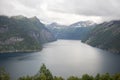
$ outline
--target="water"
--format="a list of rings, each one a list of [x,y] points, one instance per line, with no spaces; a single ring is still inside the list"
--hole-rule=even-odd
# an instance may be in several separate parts
[[[53,75],[60,76],[67,78],[67,77],[72,75],[76,76],[80,76],[86,73],[94,76],[95,75],[98,73],[103,73],[110,72],[108,73],[113,74],[119,72],[120,72],[120,55],[107,52],[100,49],[95,48],[83,43],[82,43],[78,40],[59,40],[54,42],[45,44],[43,50],[40,52],[28,53],[24,53],[0,54],[0,66],[3,66],[10,74],[12,79],[16,79],[21,76],[28,75],[35,75],[39,70],[42,63],[45,63],[47,67],[48,68],[50,69],[53,74]]]

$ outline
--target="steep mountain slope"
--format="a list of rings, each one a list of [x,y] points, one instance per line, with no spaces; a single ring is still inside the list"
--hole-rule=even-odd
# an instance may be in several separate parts
[[[95,23],[88,21],[80,21],[82,22],[78,22],[68,26],[62,25],[56,23],[52,23],[52,24],[45,26],[59,39],[84,39],[87,35],[87,33],[88,35],[91,29],[92,29],[95,24]]]
[[[43,43],[55,40],[54,36],[51,34],[49,30],[45,28],[44,24],[43,24],[35,17],[31,18],[27,18],[23,16],[14,16],[9,18],[6,16],[0,16],[0,52],[21,52],[25,51],[23,52],[32,51],[37,51],[42,49],[42,45]]]
[[[89,37],[85,38],[87,39],[82,41],[85,42],[93,46],[101,48],[107,50],[112,51],[110,52],[120,53],[120,21],[113,21],[109,22],[106,22],[98,25],[93,29],[89,35]]]

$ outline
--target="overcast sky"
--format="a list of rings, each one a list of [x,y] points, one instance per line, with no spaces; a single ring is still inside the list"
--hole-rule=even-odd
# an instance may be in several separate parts
[[[53,22],[55,22],[63,24],[71,24],[75,22],[80,21],[91,20],[95,22],[100,22],[107,21],[111,20],[120,19],[120,0],[0,0],[0,14],[3,15],[13,16],[14,15],[23,15],[29,17],[37,16],[40,20],[48,23]]]

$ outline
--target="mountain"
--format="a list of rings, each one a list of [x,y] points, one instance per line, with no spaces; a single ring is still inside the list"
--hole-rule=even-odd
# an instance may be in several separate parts
[[[97,25],[96,26],[91,32],[88,37],[84,40],[83,41],[83,42],[87,42],[86,43],[91,45],[95,47],[101,48],[112,52],[119,53],[120,53],[120,20],[116,21],[105,22]]]
[[[64,25],[62,25],[55,23],[50,24],[46,26],[56,37],[56,38],[61,39],[84,39],[90,31],[96,24],[90,21],[81,21],[76,23],[75,23],[68,26]]]
[[[66,27],[68,26],[64,25],[61,25],[57,23],[52,23],[48,25],[46,25],[46,29],[47,28],[53,33],[55,37],[59,39],[63,38],[64,34],[65,36],[64,32],[65,32],[67,28]]]
[[[70,27],[87,27],[92,26],[97,24],[91,21],[79,21],[81,22],[77,22],[70,25]]]
[[[45,25],[41,23],[37,17],[28,18],[20,15],[21,16],[14,16],[10,17],[4,16],[0,16],[0,52],[22,52],[37,51],[42,49],[42,44],[47,42],[54,41],[55,39],[52,33],[46,28],[45,29]]]

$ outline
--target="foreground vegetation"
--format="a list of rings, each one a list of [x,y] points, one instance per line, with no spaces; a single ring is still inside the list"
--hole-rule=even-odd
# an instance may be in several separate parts
[[[53,76],[49,69],[48,70],[44,64],[43,64],[40,69],[40,70],[36,75],[32,76],[27,76],[21,77],[17,80],[66,80],[64,78],[56,76]],[[120,73],[119,73],[112,75],[108,74],[110,73],[106,73],[101,75],[99,74],[98,74],[94,77],[90,75],[86,74],[85,74],[80,78],[81,77],[71,76],[70,77],[66,79],[68,80],[120,80]],[[0,80],[10,80],[10,77],[8,73],[5,73],[7,72],[3,69],[0,69]]]

